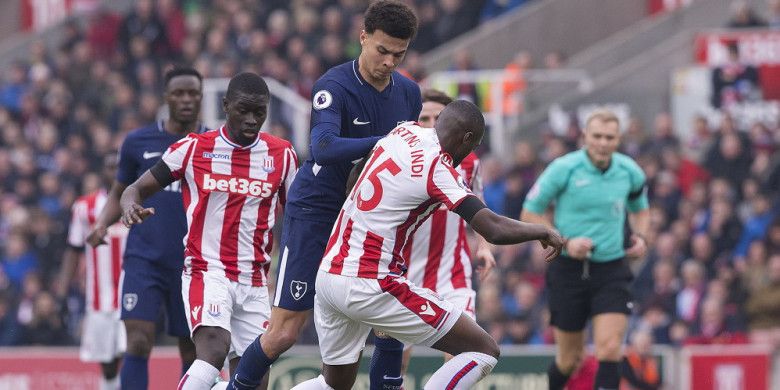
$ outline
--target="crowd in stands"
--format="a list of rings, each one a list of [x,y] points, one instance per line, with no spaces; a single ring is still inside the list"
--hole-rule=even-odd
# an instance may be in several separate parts
[[[76,197],[98,188],[102,157],[119,146],[127,132],[156,119],[161,101],[161,73],[175,63],[192,64],[207,77],[229,77],[242,70],[252,70],[285,83],[309,98],[312,85],[325,69],[357,55],[360,14],[367,1],[355,0],[256,1],[138,0],[130,14],[121,17],[101,9],[82,22],[69,23],[61,46],[50,50],[42,41],[30,45],[29,58],[6,69],[0,88],[0,345],[71,345],[77,343],[83,303],[84,277],[76,279],[63,297],[54,293],[72,203]],[[639,121],[631,121],[623,138],[622,151],[636,159],[647,174],[653,226],[648,257],[634,261],[636,304],[631,326],[661,344],[767,342],[780,347],[780,154],[780,128],[759,123],[740,129],[729,116],[714,124],[701,117],[690,124],[690,138],[680,139],[668,113],[659,113],[651,129],[644,129]],[[478,283],[477,319],[501,344],[550,344],[551,332],[547,325],[543,254],[538,244],[496,248],[498,267],[484,283]],[[539,142],[516,142],[511,162],[483,152],[482,170],[486,203],[496,212],[518,219],[525,195],[548,162],[578,147],[579,128],[572,128],[564,137],[544,132]],[[525,1],[413,0],[421,20],[420,32],[405,62],[406,71],[418,80],[425,76],[418,55]],[[465,51],[454,67],[473,67]],[[549,68],[560,66],[560,58],[551,58]],[[519,63],[530,61],[524,54],[517,57]]]
[[[70,207],[77,197],[101,186],[99,174],[104,155],[118,148],[128,131],[156,120],[162,101],[162,74],[176,64],[192,65],[206,77],[230,77],[241,71],[254,71],[284,83],[308,99],[314,82],[327,68],[359,55],[358,37],[367,0],[252,1],[248,0],[137,0],[127,15],[116,14],[102,7],[83,17],[67,22],[55,48],[40,40],[30,44],[28,57],[3,71],[0,93],[0,345],[60,345],[77,343],[83,305],[84,277],[78,278],[70,288],[60,289],[56,285],[70,214]],[[419,63],[419,55],[493,17],[519,6],[526,1],[410,0],[420,18],[420,32],[408,54],[407,64]],[[272,128],[285,135],[283,118]],[[412,77],[423,77],[418,64],[417,73]],[[60,297],[54,291],[69,291]]]

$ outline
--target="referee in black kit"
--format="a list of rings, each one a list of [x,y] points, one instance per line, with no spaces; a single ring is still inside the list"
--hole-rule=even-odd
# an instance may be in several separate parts
[[[556,159],[546,168],[530,191],[524,203],[521,219],[527,222],[548,224],[557,228],[567,240],[563,254],[549,265],[546,277],[551,318],[557,348],[555,361],[548,370],[549,390],[562,390],[583,353],[585,338],[584,330],[588,319],[592,317],[592,324],[596,358],[600,361],[593,389],[604,390],[618,389],[620,380],[619,367],[622,357],[622,346],[632,305],[629,285],[633,277],[625,258],[643,257],[647,248],[645,237],[649,227],[648,202],[645,189],[645,176],[640,167],[630,157],[616,152],[620,141],[619,119],[611,111],[599,110],[588,116],[583,132],[584,148]],[[624,248],[624,230],[627,210],[632,231],[628,248]],[[552,222],[545,215],[546,209],[553,201],[555,206]]]

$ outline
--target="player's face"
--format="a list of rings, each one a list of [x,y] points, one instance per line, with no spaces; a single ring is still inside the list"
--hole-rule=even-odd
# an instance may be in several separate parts
[[[169,107],[169,113],[171,120],[182,123],[192,123],[197,122],[201,106],[202,95],[201,84],[198,78],[192,75],[181,75],[175,77],[170,80],[166,88],[165,99]]]
[[[392,73],[402,61],[406,53],[410,40],[395,38],[387,34],[381,30],[376,30],[370,34],[364,31],[361,32],[360,40],[362,48],[360,58],[361,74],[370,79],[369,81],[385,82],[389,80]]]
[[[598,119],[592,119],[586,128],[584,134],[585,145],[588,155],[595,165],[601,168],[607,167],[610,162],[612,154],[617,150],[620,142],[620,132],[618,123],[614,121],[605,122]]]
[[[422,109],[418,121],[422,127],[431,128],[435,126],[436,119],[438,119],[439,115],[445,106],[440,103],[432,101],[427,101],[422,104]]]
[[[230,136],[233,141],[241,145],[249,145],[255,140],[267,116],[269,99],[268,95],[250,94],[241,92],[237,92],[233,100],[223,99],[223,107],[226,113],[228,131]]]

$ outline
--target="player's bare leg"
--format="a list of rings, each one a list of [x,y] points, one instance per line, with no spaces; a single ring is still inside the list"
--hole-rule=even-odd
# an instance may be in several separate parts
[[[260,385],[262,377],[266,376],[271,364],[283,353],[293,346],[297,340],[302,329],[311,314],[311,310],[301,311],[294,311],[272,306],[269,324],[267,331],[247,348],[239,363],[236,374],[231,376],[231,380],[228,389],[235,390],[253,389]]]
[[[196,359],[182,378],[179,384],[179,389],[184,390],[209,390],[213,386],[228,353],[231,339],[230,332],[220,327],[206,326],[201,326],[196,329],[193,334],[193,339],[196,349]]]
[[[178,348],[182,363],[182,377],[188,369],[191,364],[195,361],[196,357],[196,353],[195,346],[193,342],[190,337],[179,337],[178,340]]]
[[[449,332],[431,347],[454,356],[451,360],[447,361],[440,369],[436,371],[425,385],[424,389],[429,390],[445,388],[462,389],[470,388],[490,372],[495,366],[500,353],[497,343],[473,320],[468,315],[462,314]]]
[[[593,316],[594,342],[595,352],[599,365],[594,386],[606,389],[619,388],[620,378],[619,367],[623,354],[622,348],[624,338],[628,324],[628,320],[626,315],[622,313],[604,313]]]
[[[554,334],[556,345],[556,356],[554,361],[548,370],[548,376],[549,388],[552,390],[564,389],[563,388],[582,357],[584,346],[584,331],[579,331],[573,332],[563,331],[554,326]]]
[[[268,329],[260,340],[262,349],[268,357],[275,360],[277,358],[295,344],[303,327],[311,314],[311,310],[301,311],[293,311],[278,307],[273,307],[271,311],[271,315]]]

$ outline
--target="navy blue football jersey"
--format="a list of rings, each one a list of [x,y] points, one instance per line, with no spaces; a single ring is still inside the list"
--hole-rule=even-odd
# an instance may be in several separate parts
[[[334,124],[340,131],[339,137],[350,138],[363,138],[385,136],[401,122],[417,120],[422,107],[422,100],[419,85],[397,72],[392,73],[390,83],[381,93],[363,79],[358,70],[357,59],[329,69],[314,85],[311,118],[311,129],[320,124]],[[290,190],[285,212],[297,218],[330,222],[334,222],[345,199],[345,189],[348,175],[355,162],[347,160],[320,166],[314,159],[310,144],[309,157],[302,165],[298,172]]]
[[[146,260],[168,268],[181,269],[184,263],[184,249],[183,238],[188,230],[181,191],[181,183],[177,180],[144,201],[143,207],[153,207],[156,214],[140,224],[133,225],[129,232],[126,244],[125,257]],[[121,147],[117,175],[117,180],[126,185],[132,184],[145,172],[157,163],[169,146],[183,137],[164,130],[163,121],[134,130],[128,134]]]

